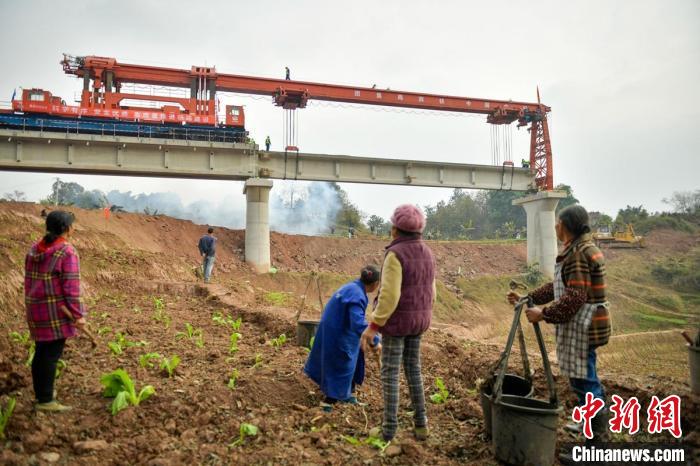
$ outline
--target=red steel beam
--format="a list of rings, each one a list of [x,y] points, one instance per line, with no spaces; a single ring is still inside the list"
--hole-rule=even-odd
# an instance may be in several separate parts
[[[82,58],[83,62],[77,69],[66,69],[67,73],[83,76],[88,69],[94,79],[96,72],[114,71],[114,81],[189,88],[192,78],[206,74],[207,79],[215,79],[217,91],[276,96],[282,92],[296,100],[299,107],[304,107],[307,99],[374,105],[469,113],[508,116],[510,121],[517,119],[517,115],[523,113],[550,112],[550,107],[536,103],[476,98],[380,89],[331,84],[256,77],[217,73],[214,67],[194,67],[190,70],[119,63],[112,58],[90,56]]]

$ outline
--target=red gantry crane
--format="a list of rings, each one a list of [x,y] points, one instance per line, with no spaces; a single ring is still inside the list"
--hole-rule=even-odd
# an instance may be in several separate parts
[[[280,79],[275,79],[218,73],[214,67],[192,66],[190,70],[120,63],[114,58],[92,56],[78,57],[65,55],[61,63],[65,72],[83,78],[82,97],[79,108],[67,106],[57,98],[49,113],[69,116],[78,115],[126,120],[217,126],[216,95],[218,91],[271,96],[274,104],[288,110],[305,108],[309,100],[315,100],[487,115],[486,122],[495,125],[509,125],[517,121],[518,127],[530,125],[530,169],[534,173],[537,187],[542,190],[553,190],[552,154],[547,116],[551,109],[540,102],[538,90],[536,103],[452,96]],[[122,86],[127,83],[190,89],[189,97],[180,97],[122,92]],[[227,105],[225,125],[232,126],[243,123],[243,107]],[[161,101],[167,104],[158,110],[122,105],[123,100]]]

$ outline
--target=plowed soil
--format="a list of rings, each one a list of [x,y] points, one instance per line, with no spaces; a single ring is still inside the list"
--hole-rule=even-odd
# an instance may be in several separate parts
[[[198,262],[196,243],[204,228],[182,220],[119,213],[107,221],[99,213],[76,209],[79,225],[73,243],[80,252],[90,327],[100,343],[94,351],[85,337],[69,340],[63,358],[67,365],[57,383],[58,398],[74,410],[60,414],[35,413],[26,345],[10,340],[9,332],[26,330],[22,302],[23,256],[42,231],[39,205],[0,203],[0,375],[0,402],[15,396],[18,405],[9,423],[0,458],[0,464],[344,464],[495,464],[483,423],[476,385],[488,376],[501,348],[456,337],[447,325],[438,325],[425,335],[422,357],[426,393],[434,394],[436,377],[443,378],[450,394],[446,402],[427,406],[431,433],[427,442],[416,442],[411,435],[411,418],[406,387],[402,381],[399,436],[384,452],[366,444],[352,445],[352,439],[366,440],[369,429],[381,423],[382,400],[376,360],[368,360],[367,378],[357,397],[367,406],[339,405],[328,414],[320,409],[321,393],[301,372],[308,352],[294,343],[296,310],[302,299],[306,276],[293,274],[313,270],[338,275],[338,284],[368,262],[379,263],[386,240],[321,238],[272,234],[273,263],[282,273],[286,273],[289,291],[281,301],[269,292],[275,276],[255,276],[242,261],[243,232],[220,229],[214,285],[199,285],[194,272]],[[524,244],[509,245],[433,242],[442,281],[448,284],[456,275],[519,274],[525,258]],[[652,395],[680,394],[683,399],[683,426],[686,442],[696,443],[700,403],[682,386],[644,381],[639,385],[628,385],[622,377],[604,380],[611,393],[638,397],[643,407]],[[108,409],[110,401],[101,395],[100,376],[121,367],[136,381],[137,389],[149,383],[157,390],[153,397],[112,417]],[[183,359],[171,379],[157,368],[141,368],[138,357],[150,351]],[[237,352],[230,352],[230,328],[213,320],[217,314],[243,318]],[[121,355],[113,355],[107,345],[120,331],[129,341],[146,345],[127,347]],[[560,425],[571,412],[572,400],[565,380],[557,376],[557,388],[565,406]],[[242,422],[259,426],[259,433],[232,447]],[[539,361],[534,358],[536,396],[547,397]],[[176,336],[188,323],[203,333],[203,346],[194,339]],[[284,334],[288,341],[276,349],[269,341]],[[234,369],[239,373],[234,389],[226,386]],[[154,298],[163,299],[164,309],[158,314]],[[559,442],[573,440],[560,428]],[[519,372],[517,352],[510,363]]]

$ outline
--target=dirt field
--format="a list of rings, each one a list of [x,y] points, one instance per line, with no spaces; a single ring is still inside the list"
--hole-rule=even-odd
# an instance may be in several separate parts
[[[368,360],[368,378],[357,396],[366,406],[340,406],[326,414],[319,408],[320,392],[301,372],[307,352],[294,344],[295,315],[303,300],[305,317],[318,313],[313,294],[303,299],[309,269],[319,271],[325,297],[367,262],[379,263],[385,241],[372,239],[349,240],[273,234],[273,262],[280,272],[256,277],[242,261],[243,232],[218,229],[219,242],[214,285],[198,285],[194,272],[198,259],[196,243],[204,228],[182,220],[121,213],[106,222],[100,213],[77,210],[78,228],[74,242],[80,253],[90,326],[101,344],[93,351],[85,337],[70,340],[63,358],[67,365],[57,384],[59,399],[75,408],[67,414],[49,415],[34,412],[26,345],[11,340],[8,332],[25,330],[22,300],[22,265],[25,251],[43,232],[38,205],[0,203],[0,381],[0,401],[11,395],[17,398],[17,408],[7,428],[0,464],[342,464],[494,464],[489,442],[485,439],[476,386],[497,359],[503,339],[467,339],[477,317],[478,296],[468,296],[458,285],[462,279],[520,274],[525,260],[524,244],[431,243],[439,265],[441,302],[434,328],[425,335],[423,370],[427,394],[435,393],[435,378],[442,377],[450,393],[446,404],[429,404],[430,439],[423,443],[412,440],[407,391],[403,385],[399,437],[384,453],[366,444],[352,445],[352,439],[366,440],[369,429],[381,423],[381,391],[376,360]],[[644,407],[651,395],[681,394],[683,401],[683,428],[687,443],[698,444],[700,401],[689,394],[686,382],[628,371],[606,373],[604,382],[612,393],[638,397]],[[121,367],[136,381],[137,389],[151,383],[157,392],[138,407],[130,407],[114,416],[107,411],[111,401],[101,396],[100,376]],[[171,379],[156,368],[140,367],[139,356],[153,352],[183,359]],[[230,351],[231,327],[216,322],[215,316],[242,318],[237,352]],[[258,435],[230,448],[243,422],[258,426]],[[572,400],[564,378],[557,378],[558,390],[566,405],[560,425],[571,412]],[[117,332],[136,344],[115,356],[107,345],[117,341]],[[202,340],[176,337],[188,323],[202,332]],[[534,360],[536,392],[540,398],[546,395],[539,363]],[[508,323],[511,314],[497,311],[490,317]],[[270,342],[284,333],[289,339],[277,349]],[[234,368],[239,373],[234,388],[227,387]],[[568,442],[571,438],[560,428],[558,440]]]

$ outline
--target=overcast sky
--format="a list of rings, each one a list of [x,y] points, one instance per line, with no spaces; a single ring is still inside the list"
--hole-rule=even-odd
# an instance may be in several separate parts
[[[284,66],[290,66],[293,79],[384,88],[472,97],[534,101],[538,84],[545,104],[551,106],[550,122],[555,182],[569,184],[585,207],[614,215],[621,206],[642,204],[653,212],[667,207],[660,201],[675,191],[700,189],[700,132],[695,126],[700,115],[700,1],[675,1],[448,1],[434,2],[400,1],[254,1],[18,1],[0,0],[0,15],[4,19],[0,34],[0,101],[8,101],[15,87],[42,87],[70,102],[79,96],[81,85],[77,78],[64,75],[59,64],[62,54],[110,56],[125,62],[166,66],[215,65],[219,72],[283,78]],[[303,152],[313,152],[487,164],[491,161],[490,130],[483,117],[428,113],[406,114],[386,109],[317,103],[299,111],[299,146]],[[143,192],[173,191],[189,202],[205,198],[219,201],[232,192],[244,203],[241,182],[224,182],[62,175],[91,189]],[[359,185],[342,185],[365,214],[387,217],[398,203],[432,204],[451,195],[448,189]],[[283,111],[264,99],[230,94],[223,102],[245,104],[248,130],[259,143],[269,134],[275,150],[282,147]],[[0,194],[18,188],[34,200],[47,195],[53,175],[0,172]],[[528,132],[513,129],[514,161],[528,156]],[[285,183],[274,181],[277,190]]]

